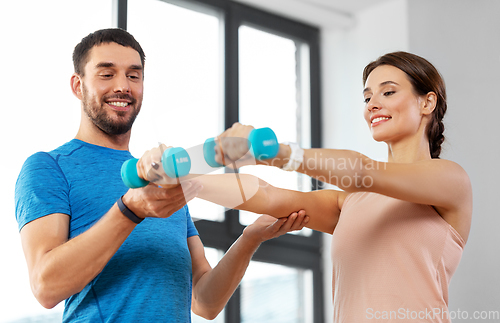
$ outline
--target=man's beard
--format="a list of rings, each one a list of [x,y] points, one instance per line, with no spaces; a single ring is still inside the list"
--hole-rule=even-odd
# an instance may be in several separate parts
[[[85,85],[82,84],[82,102],[84,111],[95,126],[108,135],[113,136],[125,134],[130,130],[140,110],[141,105],[140,103],[132,110],[130,115],[127,120],[114,121],[112,117],[108,114],[107,109],[102,106],[111,99],[122,99],[129,100],[132,106],[138,103],[136,99],[127,94],[117,94],[103,97],[100,104],[96,104],[89,95]],[[118,117],[122,118],[129,112],[127,111],[114,111]]]

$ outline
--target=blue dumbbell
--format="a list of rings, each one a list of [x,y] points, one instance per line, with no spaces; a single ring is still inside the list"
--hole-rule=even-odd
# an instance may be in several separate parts
[[[267,127],[264,128],[254,129],[250,132],[248,139],[251,154],[258,160],[263,160],[273,158],[276,156],[279,150],[279,144],[276,136],[273,130]],[[222,165],[215,161],[215,151],[214,149],[216,145],[215,138],[210,138],[205,141],[203,149],[205,161],[212,167],[221,167]]]
[[[191,160],[186,150],[179,147],[169,148],[164,151],[161,158],[162,167],[167,176],[174,178],[185,176],[190,173],[191,165]],[[124,162],[121,168],[121,177],[126,186],[130,188],[138,188],[143,187],[149,184],[148,181],[139,177],[137,171],[137,165],[138,159],[134,158]]]

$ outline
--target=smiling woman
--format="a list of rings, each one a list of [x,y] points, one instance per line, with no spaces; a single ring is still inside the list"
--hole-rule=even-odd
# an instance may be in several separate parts
[[[363,72],[363,83],[366,85],[371,74],[378,67],[391,71],[405,86],[406,91],[411,90],[412,94],[418,99],[418,104],[426,104],[425,108],[421,113],[427,115],[426,134],[428,141],[430,154],[432,158],[439,158],[441,150],[441,146],[444,141],[444,125],[442,121],[447,109],[446,87],[443,79],[437,69],[425,59],[421,57],[403,52],[394,52],[383,56],[366,66]],[[366,105],[371,101],[370,88],[367,86],[364,91]],[[392,81],[382,81],[379,86],[381,88],[385,85],[402,86]],[[390,87],[382,94],[387,97],[396,93]],[[365,109],[365,119],[369,110]],[[378,75],[383,74],[380,72],[375,74]],[[374,127],[373,120],[370,121]]]
[[[470,231],[472,212],[472,189],[468,175],[459,165],[449,160],[439,159],[440,146],[443,139],[441,121],[446,109],[446,96],[443,82],[437,71],[427,60],[408,52],[394,52],[383,56],[368,65],[363,74],[365,104],[364,115],[375,140],[385,142],[388,147],[388,163],[378,162],[352,150],[328,149],[298,149],[294,144],[282,143],[275,159],[256,163],[281,168],[292,159],[297,160],[296,171],[336,186],[343,190],[325,190],[304,193],[272,186],[262,181],[253,198],[237,207],[252,212],[264,212],[278,218],[297,208],[303,208],[311,219],[306,226],[332,235],[333,291],[334,322],[370,322],[371,318],[366,316],[366,309],[389,309],[397,311],[402,305],[419,310],[431,308],[447,309],[450,279],[457,268]],[[220,203],[216,195],[229,194],[218,178],[210,179],[199,178],[204,187],[197,197]],[[247,138],[253,127],[236,123],[219,136]],[[221,140],[216,153],[229,164],[236,149]],[[432,322],[450,322],[449,318],[435,318]],[[243,181],[256,179],[240,175]]]

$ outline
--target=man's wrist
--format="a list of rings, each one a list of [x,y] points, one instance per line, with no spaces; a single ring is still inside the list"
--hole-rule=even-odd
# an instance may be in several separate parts
[[[253,253],[256,251],[265,240],[262,240],[262,238],[257,236],[252,236],[248,234],[243,234],[239,237],[240,243],[243,245],[241,246],[249,251],[247,252]]]
[[[240,237],[239,236],[240,241],[246,245],[248,247],[257,249],[262,243],[266,241],[267,240],[263,239],[262,234],[258,233],[257,234],[254,230],[248,229],[248,228],[254,224],[251,224],[244,229]]]
[[[139,217],[124,204],[123,200],[123,196],[121,196],[117,201],[117,203],[118,207],[124,216],[125,216],[133,222],[137,224],[141,223],[144,219]]]

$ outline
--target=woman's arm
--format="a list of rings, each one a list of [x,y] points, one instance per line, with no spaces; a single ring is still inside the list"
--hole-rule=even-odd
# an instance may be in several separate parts
[[[299,210],[305,210],[310,219],[307,227],[331,234],[338,220],[341,205],[348,193],[335,190],[326,190],[310,192],[300,192],[276,188],[254,176],[243,174],[208,174],[202,175],[192,174],[176,179],[170,178],[158,168],[154,173],[156,179],[154,184],[164,186],[181,184],[183,189],[187,183],[194,181],[202,185],[203,189],[199,192],[197,197],[229,208],[249,211],[261,214],[268,214],[277,218],[281,218]],[[137,163],[137,173],[142,178],[151,180],[152,168],[153,163],[160,164],[163,151],[168,147],[161,145],[146,152]]]
[[[460,165],[448,160],[432,159],[410,163],[386,163],[369,160],[371,166],[363,168],[363,176],[373,184],[364,186],[359,190],[371,191],[411,202],[433,206],[436,210],[451,226],[455,228],[465,241],[467,241],[471,223],[472,213],[472,188],[470,180],[464,169]]]
[[[368,191],[415,203],[433,206],[440,215],[461,234],[466,242],[470,229],[472,213],[472,189],[469,177],[461,166],[449,160],[437,159],[424,160],[411,163],[392,163],[375,161],[355,151],[330,149],[304,149],[304,161],[297,171],[322,181],[336,186],[348,192]],[[278,155],[279,161],[273,161],[277,165],[286,159],[286,147]]]
[[[472,212],[472,190],[469,178],[465,171],[456,163],[440,159],[432,159],[410,163],[387,163],[375,161],[360,153],[349,150],[327,149],[304,149],[302,164],[296,171],[310,176],[320,181],[332,184],[348,192],[368,191],[377,193],[411,202],[433,206],[441,216],[459,232],[466,241],[469,232]],[[247,138],[253,127],[236,123],[229,129],[224,132],[220,137],[227,140],[220,140],[226,161],[231,160],[232,150],[237,158],[243,151],[238,152],[230,143],[239,143],[226,138],[241,137]],[[258,164],[281,167],[290,160],[291,152],[290,146],[281,143],[278,155],[273,159],[257,161]],[[221,149],[217,148],[217,158],[221,161]],[[248,154],[241,159],[249,158]]]
[[[290,214],[299,210],[304,210],[310,219],[307,227],[316,230],[332,234],[337,223],[343,201],[348,193],[335,190],[324,190],[309,192],[299,192],[275,187],[254,176],[246,174],[241,174],[237,177],[233,174],[222,174],[220,175],[205,175],[194,178],[203,186],[197,197],[230,208],[249,211],[256,213],[265,213],[277,218],[286,217]]]

